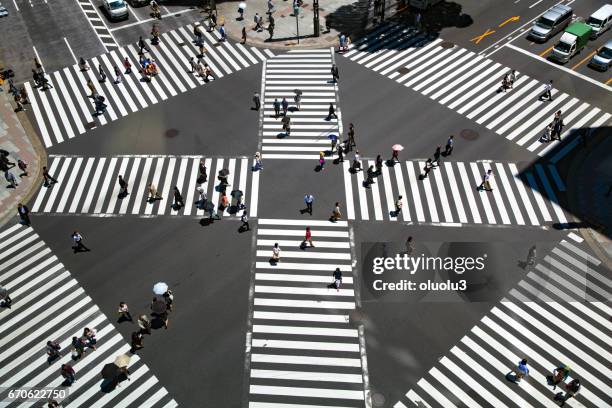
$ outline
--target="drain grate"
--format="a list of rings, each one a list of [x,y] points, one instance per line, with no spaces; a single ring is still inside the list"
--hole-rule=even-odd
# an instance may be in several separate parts
[[[397,70],[397,73],[401,75],[408,74],[406,73],[410,72],[410,69],[406,67],[402,67]]]
[[[476,140],[479,136],[479,133],[472,129],[464,129],[460,131],[459,135],[464,139],[470,141]]]
[[[444,48],[445,49],[449,49],[454,47],[455,45],[454,43],[446,41],[440,43],[440,47]]]

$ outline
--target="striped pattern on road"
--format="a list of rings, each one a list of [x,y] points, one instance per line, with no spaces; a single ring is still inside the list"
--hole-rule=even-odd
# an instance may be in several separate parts
[[[244,203],[249,207],[249,216],[257,217],[257,204],[259,188],[259,177],[251,170],[252,160],[245,158],[208,158],[196,156],[131,156],[95,157],[49,156],[49,171],[59,183],[41,187],[32,206],[32,212],[47,213],[141,215],[151,216],[168,215],[204,215],[204,209],[198,209],[195,203],[199,198],[198,187],[202,187],[218,211],[221,195],[218,177],[219,171],[227,169],[229,173],[226,193],[232,205],[218,216],[238,216],[243,213],[236,208],[236,199],[232,200],[231,191],[238,190],[243,192]],[[173,205],[173,186],[179,187],[185,206],[177,210]],[[117,181],[120,174],[128,184],[128,196],[119,198],[120,187]],[[153,183],[163,200],[148,200],[148,184]],[[207,171],[207,182],[198,183],[200,161],[204,161]]]
[[[612,115],[595,106],[589,104],[558,90],[553,90],[553,102],[537,100],[544,90],[544,84],[521,73],[517,73],[514,89],[504,92],[499,92],[501,81],[510,68],[458,46],[447,47],[447,43],[440,38],[433,38],[414,29],[395,24],[388,24],[352,44],[350,50],[342,55],[347,58],[400,83],[475,121],[496,133],[538,155],[550,157],[551,162],[556,163],[580,143],[578,135],[611,125]],[[557,109],[563,112],[565,127],[561,136],[561,142],[555,141],[547,143],[540,140],[545,129],[552,120]]]
[[[343,162],[348,219],[404,221],[438,223],[525,225],[565,224],[569,221],[562,204],[565,197],[565,187],[554,167],[535,164],[532,169],[518,163],[490,162],[456,162],[442,160],[441,165],[430,171],[428,177],[422,178],[425,161],[409,161],[398,163],[391,167],[384,164],[380,175],[374,178],[375,183],[366,188],[363,171],[351,174],[349,161]],[[490,168],[494,172],[491,181],[492,192],[478,190],[482,177]],[[395,213],[395,202],[401,194],[403,206],[399,216]],[[366,172],[368,167],[375,164],[375,160],[362,160],[362,167]]]
[[[355,307],[349,232],[346,220],[335,223],[319,221],[258,219],[258,226],[254,294],[249,395],[249,408],[316,407],[365,407],[364,393],[358,329],[349,324],[349,316]],[[333,281],[332,272],[338,267],[343,271],[342,284],[339,290],[326,287]],[[311,226],[314,248],[300,247],[306,226]],[[270,263],[273,243],[281,245],[281,261],[274,265]]]
[[[156,408],[178,406],[137,354],[132,356],[130,366],[130,381],[121,382],[121,387],[107,394],[100,392],[101,379],[100,373],[105,364],[112,363],[117,355],[128,353],[130,347],[111,323],[45,243],[30,227],[16,225],[0,232],[0,285],[8,289],[13,301],[12,308],[0,308],[0,362],[2,369],[0,380],[1,387],[22,388],[28,387],[62,389],[61,364],[70,362],[76,373],[76,382],[70,387],[68,399],[59,402],[68,407],[147,407]],[[81,336],[85,327],[97,329],[97,350],[88,350],[80,360],[71,360],[72,336]],[[49,339],[61,344],[60,358],[49,364],[47,360],[46,344]],[[36,401],[22,402],[19,407],[35,406]],[[0,394],[0,400],[5,400],[7,391],[3,390]],[[15,403],[2,406],[15,407],[20,403]]]
[[[85,15],[92,28],[107,52],[119,48],[119,46],[103,19],[103,16],[97,6],[89,0],[76,0]]]
[[[564,389],[560,387],[554,390],[547,383],[546,376],[551,375],[553,369],[565,364],[573,369],[567,382],[579,377],[582,385],[581,391],[565,405],[569,407],[608,407],[612,405],[611,367],[612,353],[609,346],[612,341],[612,331],[609,320],[612,311],[608,305],[612,290],[610,271],[591,253],[585,241],[573,232],[548,254],[544,256],[517,286],[513,289],[418,382],[395,407],[414,406],[445,407],[465,406],[470,408],[496,406],[543,407],[559,407],[553,396]],[[517,385],[504,378],[522,358],[529,358],[530,376]]]
[[[319,50],[292,50],[285,54],[278,55],[268,60],[266,64],[264,96],[262,103],[264,111],[262,135],[262,157],[269,159],[318,159],[320,151],[330,150],[329,134],[340,136],[339,120],[335,118],[328,118],[329,104],[333,103],[337,115],[339,115],[337,103],[337,84],[333,83],[331,72],[333,58],[331,49],[321,49]],[[287,115],[290,119],[291,132],[288,137],[283,129],[282,115],[275,117],[274,104],[276,98],[280,103],[284,97],[289,104],[289,110]],[[294,97],[296,89],[300,89],[302,93],[300,108],[298,111]]]
[[[134,44],[110,50],[110,52],[87,60],[90,70],[81,72],[77,64],[46,75],[52,88],[46,91],[34,88],[34,84],[27,82],[25,86],[30,96],[31,113],[46,147],[50,147],[84,133],[88,130],[111,122],[205,84],[204,80],[195,73],[191,73],[189,58],[195,56],[200,52],[194,43],[193,26],[189,25],[161,34],[159,45],[151,45],[150,40],[146,40],[147,46],[146,57],[155,59],[160,73],[149,82],[143,82],[139,71],[139,48]],[[204,34],[206,52],[203,59],[212,69],[216,80],[265,60],[273,55],[268,49],[262,50],[227,41],[219,42],[219,33],[201,30]],[[94,107],[86,81],[91,80],[94,84],[98,93],[105,98],[105,102],[108,106],[106,113],[95,117]],[[124,74],[123,61],[126,57],[132,63],[132,74]],[[115,83],[114,65],[122,71],[121,82]],[[104,83],[99,83],[99,66],[108,77]],[[80,0],[88,4],[87,0]]]

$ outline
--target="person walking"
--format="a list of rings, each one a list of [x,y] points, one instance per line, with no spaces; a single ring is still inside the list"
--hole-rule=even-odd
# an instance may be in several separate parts
[[[283,116],[286,116],[288,110],[289,104],[285,97],[284,96],[281,102],[281,105],[283,113]]]
[[[535,265],[537,257],[536,252],[536,245],[534,245],[529,249],[526,260],[524,264],[524,269],[531,268]]]
[[[304,240],[302,242],[300,246],[303,248],[305,247],[306,243],[310,243],[309,244],[310,247],[314,247],[314,245],[312,241],[312,235],[310,227],[306,227]]]
[[[314,198],[315,197],[311,194],[306,194],[304,197],[304,201],[306,205],[306,208],[301,210],[300,213],[303,214],[307,212],[308,214],[312,216]]]
[[[91,93],[91,95],[89,95],[89,97],[95,99],[98,95],[96,88],[94,84],[90,78],[88,81],[87,79],[87,86]]]
[[[516,73],[515,69],[513,69],[507,74],[509,86],[510,89],[513,89],[513,85],[516,79]]]
[[[301,97],[302,91],[298,89],[294,90],[294,102],[296,106],[296,109],[299,111],[301,107]]]
[[[83,241],[83,237],[79,232],[75,230],[71,236],[73,240],[74,244],[73,248],[75,253],[78,252],[83,251],[87,252],[91,251],[89,248],[84,245]]]
[[[255,165],[253,167],[253,171],[255,171],[262,170],[263,168],[260,152],[256,152],[254,156]]]
[[[99,77],[99,82],[101,83],[105,83],[107,77],[103,68],[101,64],[100,63],[98,67]]]
[[[552,126],[551,135],[550,139],[552,140],[556,139],[560,141],[561,139],[561,134],[563,130],[564,124],[563,120],[562,111],[560,110],[558,111],[557,111],[553,120]]]
[[[85,348],[86,345],[83,341],[83,339],[75,336],[72,337],[72,341],[71,343],[73,347],[72,355],[72,359],[76,361],[82,357],[82,355],[86,353]]]
[[[335,223],[336,222],[341,219],[342,214],[341,213],[340,206],[339,202],[336,202],[331,216],[330,221]]]
[[[96,330],[94,329],[90,329],[86,327],[83,332],[83,338],[85,339],[85,343],[88,347],[93,349],[95,352],[96,348],[96,344],[97,342],[96,335]]]
[[[250,230],[250,226],[248,220],[248,216],[246,208],[241,215],[241,220],[242,224],[240,228],[244,230],[244,231],[248,231]]]
[[[565,405],[566,401],[578,394],[581,388],[580,380],[577,378],[569,382],[566,386],[566,393],[559,398],[561,402],[560,407],[562,407]]]
[[[362,170],[361,164],[359,151],[357,150],[354,155],[354,159],[350,170],[353,172],[356,172]]]
[[[25,205],[21,203],[19,203],[17,208],[21,223],[26,226],[30,226],[31,224],[30,218],[29,215],[30,211],[28,207]]]
[[[143,342],[143,334],[139,331],[137,332],[132,332],[131,337],[131,346],[130,353],[134,353],[138,350],[142,349],[144,347]]]
[[[220,35],[219,42],[223,42],[226,41],[227,36],[226,31],[224,25],[221,25],[219,28],[219,33]]]
[[[347,151],[352,151],[353,147],[357,148],[356,147],[355,136],[355,132],[353,123],[349,123],[348,136],[348,138],[346,142],[347,146]]]
[[[561,365],[563,366],[558,367],[553,370],[552,375],[547,377],[547,380],[549,380],[549,384],[553,386],[553,391],[561,382],[565,383],[571,372],[570,367],[566,365]]]
[[[414,251],[413,238],[412,236],[408,236],[408,237],[405,244],[406,250],[406,254],[409,256],[411,256]]]
[[[177,186],[174,186],[173,192],[174,200],[174,205],[177,210],[185,206],[183,198]]]
[[[17,182],[16,178],[12,172],[8,170],[6,170],[4,174],[6,181],[10,184],[9,187],[14,188],[15,188],[19,185]]]
[[[281,105],[277,98],[275,98],[273,104],[273,106],[275,114],[275,118],[277,118],[281,115],[280,114]]]
[[[441,151],[441,147],[442,146],[438,145],[434,153],[434,158],[432,164],[435,162],[435,167],[439,167],[440,165]]]
[[[148,200],[149,202],[153,202],[157,200],[162,200],[163,198],[159,193],[153,183],[149,183],[148,188]]]
[[[241,32],[241,44],[246,44],[247,40],[247,36],[246,27],[243,26]]]
[[[67,384],[67,386],[70,386],[76,381],[75,376],[75,370],[68,364],[62,364],[60,371],[61,376],[65,379],[65,384]]]
[[[18,93],[14,95],[14,101],[17,107],[16,106],[15,112],[26,111],[25,107],[23,105],[22,98],[20,94]]]
[[[395,202],[395,217],[398,217],[402,210],[403,204],[402,198],[403,200],[403,198],[400,194]]]
[[[334,106],[332,102],[330,102],[329,105],[328,111],[328,115],[326,120],[330,121],[332,117],[336,119],[338,119],[337,115],[336,115]]]
[[[421,175],[421,179],[423,179],[427,178],[429,173],[433,168],[434,167],[431,158],[428,158],[423,169],[424,173]]]
[[[113,65],[113,70],[115,78],[114,82],[112,82],[116,85],[120,84],[122,80],[122,74],[120,69],[115,65]]]
[[[120,302],[119,304],[118,311],[118,322],[127,321],[133,322],[133,319],[129,311],[128,305],[124,302]]]
[[[17,165],[19,169],[20,169],[22,173],[20,174],[19,175],[20,178],[29,176],[29,172],[27,170],[28,165],[23,160],[19,159],[18,158]]]
[[[280,256],[281,250],[278,244],[279,243],[275,243],[272,249],[272,257],[271,259],[274,263],[278,263],[280,260]]]
[[[7,289],[1,286],[0,287],[0,307],[11,309],[12,301],[12,299],[9,294]]]
[[[129,60],[128,57],[125,57],[123,61],[123,65],[125,70],[124,73],[125,74],[127,75],[132,73],[131,66],[132,68],[132,65]]]
[[[540,99],[538,100],[543,101],[546,97],[548,101],[552,101],[553,100],[552,96],[552,92],[553,80],[550,80],[549,83],[545,84],[544,86],[544,90],[543,94],[538,98]]]
[[[259,93],[255,92],[253,98],[254,106],[254,110],[259,111],[259,110],[261,106],[261,99]]]
[[[47,360],[49,365],[60,357],[60,353],[61,347],[59,343],[54,341],[49,340],[46,345],[46,351],[48,356]]]
[[[526,359],[522,359],[518,364],[516,369],[515,370],[515,375],[516,373],[515,379],[516,377],[515,382],[518,383],[524,378],[528,376],[529,375],[528,360]]]
[[[152,329],[152,324],[150,318],[145,314],[143,314],[138,317],[137,323],[139,328],[139,332],[146,334],[151,335]]]
[[[342,281],[342,273],[339,267],[337,267],[332,274],[333,279],[332,283],[327,286],[329,288],[334,288],[338,291],[339,291]]]
[[[139,55],[142,55],[146,49],[146,44],[142,36],[139,36],[138,44],[139,50]]]
[[[448,139],[445,147],[444,156],[450,156],[452,153],[454,146],[454,137],[455,136],[451,135],[450,136]]]
[[[339,78],[339,72],[338,68],[336,64],[333,64],[331,68],[331,71],[332,79],[334,83],[338,82]]]
[[[488,191],[492,191],[491,184],[490,186],[490,182],[492,175],[492,170],[490,169],[483,175],[481,184],[478,186],[478,190],[481,191],[483,190]]]
[[[263,18],[257,13],[255,13],[254,18],[254,23],[256,24],[254,28],[254,30],[255,30],[259,32],[263,30],[262,24]]]
[[[82,57],[80,57],[79,62],[79,68],[81,72],[84,72],[90,69],[90,68],[87,64],[84,58]]]
[[[399,150],[393,149],[392,150],[392,156],[390,160],[388,161],[394,165],[396,164],[394,163],[400,163],[399,158]]]
[[[319,167],[320,171],[322,171],[324,170],[325,162],[325,155],[323,151],[320,151],[319,154]]]
[[[269,35],[269,39],[268,37],[267,41],[271,41],[274,35],[275,24],[274,19],[270,14],[269,20],[269,24],[267,28]]]
[[[118,182],[120,189],[119,194],[119,198],[121,198],[125,197],[129,194],[128,189],[128,184],[124,179],[122,175],[119,175],[118,178]]]
[[[336,149],[337,149],[338,159],[338,163],[340,163],[344,162],[344,149],[342,145],[342,143],[338,143]]]
[[[374,169],[374,165],[370,165],[366,173],[366,179],[364,182],[364,187],[369,188],[374,182],[374,178],[376,174],[376,172]]]
[[[52,184],[58,183],[58,180],[51,176],[48,171],[46,166],[43,166],[42,173],[44,181],[44,186],[46,187]]]
[[[207,181],[207,168],[205,164],[204,160],[200,160],[198,167],[198,176],[197,181],[199,184],[206,183]]]

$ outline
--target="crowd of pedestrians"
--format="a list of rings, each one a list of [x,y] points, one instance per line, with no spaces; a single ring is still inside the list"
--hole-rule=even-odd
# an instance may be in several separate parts
[[[581,386],[580,378],[572,378],[569,382],[567,381],[572,375],[571,369],[568,365],[563,364],[553,369],[551,375],[546,377],[547,385],[552,386],[552,390],[555,391],[559,387],[565,390],[554,394],[554,400],[559,403],[559,406],[563,407],[568,400],[576,396],[580,392]],[[515,369],[509,372],[505,377],[510,381],[519,384],[529,376],[529,360],[525,358],[519,361]]]

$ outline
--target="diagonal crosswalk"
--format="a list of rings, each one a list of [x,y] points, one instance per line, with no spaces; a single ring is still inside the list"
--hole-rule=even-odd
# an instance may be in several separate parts
[[[189,59],[200,53],[194,42],[193,24],[161,34],[159,45],[154,45],[147,39],[146,57],[155,59],[160,72],[149,82],[143,82],[140,73],[139,48],[131,44],[87,60],[90,70],[81,72],[77,64],[46,75],[52,88],[44,91],[40,88],[35,88],[33,83],[25,83],[30,98],[31,111],[46,147],[50,147],[84,133],[89,129],[106,124],[205,84],[204,79],[191,71]],[[202,29],[206,52],[203,61],[209,65],[217,79],[264,61],[274,55],[267,49],[262,50],[227,41],[219,42],[220,35],[216,32],[208,32]],[[92,81],[98,93],[105,98],[107,112],[97,117],[87,84],[88,79]],[[125,74],[123,62],[126,57],[132,65],[132,74]],[[121,82],[115,83],[114,67],[118,67],[122,73]],[[99,66],[108,77],[104,83],[99,82]]]
[[[257,217],[257,203],[259,192],[259,173],[251,171],[252,160],[245,158],[208,158],[197,156],[164,156],[133,155],[108,157],[50,156],[49,171],[59,182],[41,187],[32,206],[32,212],[45,213],[162,216],[160,215],[203,216],[205,212],[202,205],[195,205],[201,196],[197,190],[200,186],[207,193],[207,199],[212,201],[219,216],[238,217],[242,212],[238,211],[236,199],[231,196],[231,191],[240,190],[243,194],[243,199],[251,217]],[[220,182],[217,176],[221,170],[228,170],[226,193],[231,205],[223,211],[218,211],[221,198]],[[180,208],[173,206],[173,189],[176,185],[186,205]],[[120,198],[119,174],[128,184],[128,195]],[[150,200],[148,187],[151,182],[163,199]],[[206,181],[200,178],[200,161],[205,164],[207,175]]]
[[[611,365],[612,355],[609,346],[612,339],[612,333],[609,318],[612,311],[607,304],[612,292],[610,272],[590,251],[584,239],[571,232],[527,274],[525,278],[503,299],[409,391],[394,407],[401,408],[416,406],[437,407],[486,407],[490,406],[555,407],[560,405],[553,399],[556,393],[562,391],[561,387],[554,390],[547,383],[546,376],[550,375],[553,369],[562,365],[569,365],[572,371],[567,383],[576,377],[581,380],[582,387],[576,397],[565,402],[567,407],[609,407],[612,403]],[[505,376],[523,358],[529,359],[530,376],[518,385],[506,380]]]
[[[425,161],[406,161],[390,167],[384,164],[379,175],[369,187],[365,187],[364,171],[351,173],[349,161],[344,162],[344,177],[348,219],[405,221],[450,224],[491,224],[540,226],[549,223],[567,224],[568,218],[562,206],[565,195],[565,186],[555,167],[551,165],[536,164],[524,170],[519,163],[493,162],[456,162],[443,160],[440,166],[433,168],[427,177],[423,178]],[[487,170],[492,170],[491,192],[477,190]],[[375,165],[375,161],[365,159],[361,161],[363,170]],[[400,195],[403,206],[400,214],[396,214],[395,204]]]
[[[349,323],[349,314],[355,307],[350,244],[347,222],[310,221],[273,219],[258,219],[257,252],[254,289],[249,397],[249,408],[365,407],[364,390],[358,330]],[[311,228],[314,247],[302,249],[300,245],[307,225]],[[326,287],[333,281],[332,273],[338,267],[342,272],[342,284],[339,290]],[[280,262],[274,265],[270,263],[274,243],[281,247]]]
[[[265,79],[263,106],[264,110],[262,138],[262,157],[270,159],[318,159],[320,151],[327,151],[332,147],[328,137],[331,133],[340,136],[341,117],[337,105],[337,85],[332,81],[331,69],[333,62],[333,52],[328,48],[318,50],[293,50],[266,60],[265,68]],[[280,103],[284,97],[289,104],[290,136],[285,135],[282,122],[283,116],[275,117],[274,104],[276,98]],[[297,111],[294,97],[296,88],[302,91],[301,108]],[[330,102],[333,104],[339,119],[327,117]]]
[[[556,163],[579,144],[579,138],[573,136],[585,129],[594,129],[611,125],[612,114],[558,90],[553,90],[553,102],[537,100],[543,92],[544,84],[521,73],[517,73],[514,89],[503,92],[498,92],[502,79],[511,69],[468,50],[448,43],[439,38],[430,38],[425,34],[411,28],[391,24],[383,27],[351,45],[351,49],[343,56],[430,98],[540,156],[550,156],[551,162]],[[558,147],[559,141],[547,142],[540,141],[544,131],[558,110],[562,110],[565,126],[560,139],[572,139]]]
[[[31,387],[57,389],[63,389],[60,368],[63,363],[71,363],[76,373],[76,381],[69,389],[69,397],[61,403],[71,407],[177,407],[177,404],[137,355],[132,355],[130,366],[130,381],[124,381],[115,391],[105,394],[100,392],[101,379],[100,373],[104,365],[114,362],[115,356],[129,352],[130,347],[92,300],[32,228],[16,225],[0,232],[0,284],[8,290],[13,301],[12,308],[0,308],[0,362],[2,369],[0,380],[1,387],[18,388]],[[75,362],[71,358],[71,342],[73,336],[81,336],[85,327],[97,329],[97,349],[86,352],[84,356]],[[49,364],[47,360],[46,345],[48,340],[57,341],[61,346],[60,357]],[[23,402],[18,407],[41,406],[46,402],[40,400]],[[2,388],[0,398],[4,401],[9,390]],[[12,407],[17,406],[17,402],[3,406]]]

